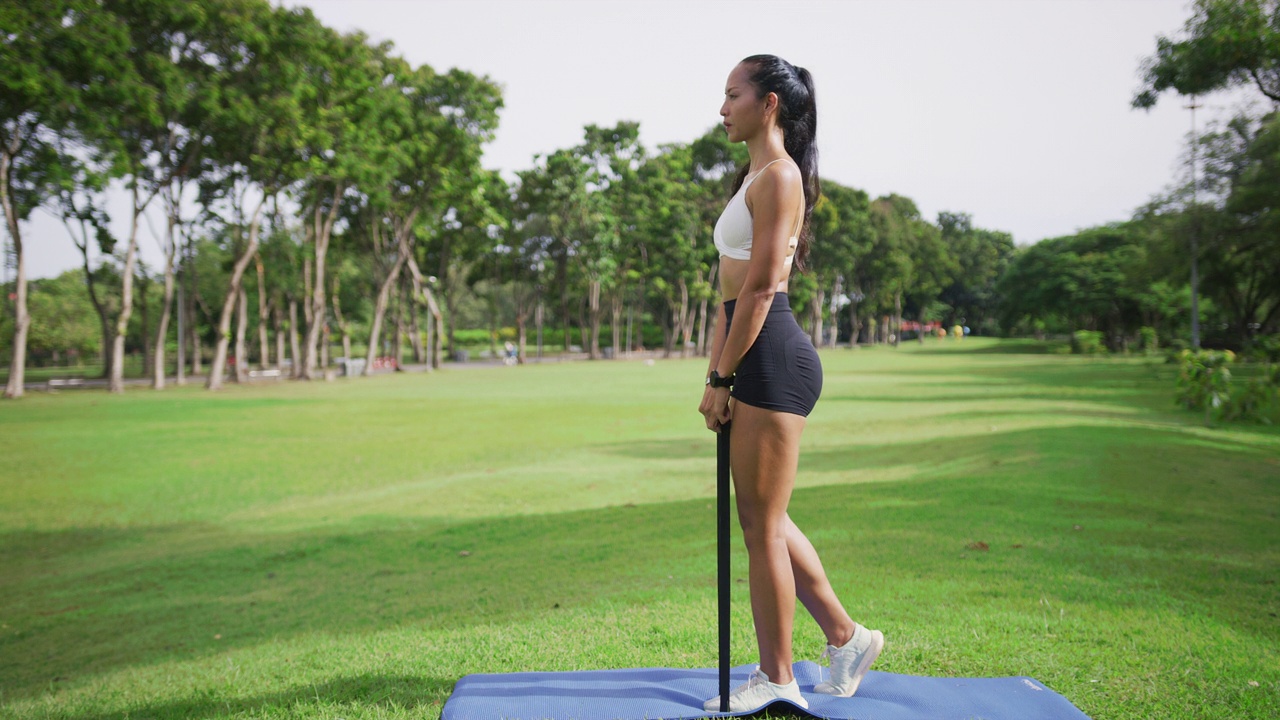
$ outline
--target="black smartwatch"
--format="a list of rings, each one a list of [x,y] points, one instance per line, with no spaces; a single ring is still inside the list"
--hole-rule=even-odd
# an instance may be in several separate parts
[[[706,380],[706,385],[712,388],[731,388],[735,379],[735,373],[722,378],[714,368]]]

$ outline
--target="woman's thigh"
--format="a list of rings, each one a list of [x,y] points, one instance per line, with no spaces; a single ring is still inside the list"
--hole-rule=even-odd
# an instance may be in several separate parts
[[[794,486],[799,454],[800,437],[806,422],[804,417],[796,414],[768,410],[735,401],[732,413],[731,438],[731,464],[740,519],[747,533],[757,526],[763,531],[784,532],[787,506]]]

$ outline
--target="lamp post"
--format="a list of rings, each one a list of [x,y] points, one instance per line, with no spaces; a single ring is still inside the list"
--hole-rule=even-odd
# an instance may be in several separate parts
[[[1198,181],[1197,175],[1198,155],[1198,143],[1195,126],[1195,109],[1202,106],[1196,103],[1196,97],[1192,94],[1190,104],[1184,107],[1191,111],[1191,147],[1192,193],[1190,253],[1191,269],[1191,347],[1196,350],[1200,350],[1200,331],[1198,305]]]

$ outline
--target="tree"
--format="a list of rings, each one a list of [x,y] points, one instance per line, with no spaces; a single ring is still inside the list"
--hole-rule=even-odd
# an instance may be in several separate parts
[[[710,292],[709,277],[716,257],[714,246],[710,242],[712,222],[710,211],[715,193],[707,187],[713,184],[720,189],[719,177],[699,184],[699,166],[695,149],[685,145],[668,145],[647,161],[640,171],[640,180],[643,192],[638,201],[640,219],[635,229],[640,252],[639,267],[643,277],[642,293],[656,305],[654,315],[659,318],[664,340],[664,356],[670,356],[677,341],[681,347],[681,356],[685,356],[694,328],[695,316],[691,302],[707,298]]]
[[[1212,122],[1203,134],[1191,139],[1192,149],[1202,160],[1203,169],[1193,193],[1190,181],[1176,185],[1137,212],[1134,219],[1144,230],[1150,261],[1156,265],[1151,290],[1144,301],[1149,312],[1159,319],[1170,307],[1181,306],[1184,282],[1192,257],[1186,250],[1193,232],[1198,241],[1197,263],[1203,297],[1212,302],[1217,314],[1210,326],[1226,329],[1212,342],[1247,349],[1259,333],[1273,332],[1280,320],[1280,213],[1280,191],[1280,114],[1272,113],[1259,117],[1241,113],[1224,122]],[[1153,285],[1164,280],[1164,288]]]
[[[311,121],[302,127],[301,157],[304,172],[295,197],[303,209],[307,242],[313,249],[311,296],[307,314],[308,326],[296,377],[309,380],[316,364],[321,329],[327,325],[325,276],[327,251],[334,226],[340,214],[344,195],[355,187],[378,188],[386,185],[390,167],[394,167],[393,147],[386,136],[388,102],[391,95],[385,73],[389,44],[370,46],[362,33],[340,35],[314,22],[309,38],[313,51],[306,59],[306,92],[301,96],[303,112]]]
[[[125,339],[134,303],[133,294],[139,225],[144,212],[156,196],[173,182],[175,176],[189,166],[201,147],[200,137],[190,139],[181,123],[199,84],[193,81],[192,68],[205,64],[208,52],[199,39],[206,17],[206,4],[189,3],[167,3],[154,0],[103,0],[103,7],[117,15],[128,29],[129,38],[124,64],[138,79],[118,105],[93,109],[105,118],[109,128],[95,139],[114,162],[131,196],[130,229],[124,251],[120,310],[113,329],[110,392],[123,392],[123,363]],[[172,255],[170,251],[166,273],[171,273]],[[172,278],[165,282],[171,299]]]
[[[999,307],[999,297],[996,292],[995,284],[1007,267],[1015,249],[1012,237],[1009,233],[972,227],[971,216],[965,213],[940,212],[937,223],[943,240],[948,246],[956,261],[954,278],[938,296],[949,308],[946,324],[969,324],[977,332],[994,330]]]
[[[231,315],[241,292],[244,273],[257,251],[263,215],[268,201],[297,181],[304,169],[297,153],[306,119],[301,100],[308,91],[304,84],[307,64],[316,48],[315,36],[324,32],[309,10],[288,10],[252,5],[244,23],[245,35],[227,38],[227,44],[218,48],[226,70],[221,103],[211,109],[209,140],[203,158],[207,170],[201,173],[201,203],[210,211],[221,204],[229,207],[229,215],[222,220],[232,231],[234,260],[216,328],[216,347],[206,386],[213,391],[221,387],[230,335]]]
[[[814,208],[811,220],[812,241],[809,263],[813,270],[816,291],[810,306],[810,332],[816,346],[824,342],[835,345],[838,333],[833,331],[824,338],[823,325],[824,309],[834,325],[838,325],[837,316],[842,296],[848,302],[851,346],[855,348],[860,330],[858,307],[863,294],[858,272],[873,242],[873,229],[869,215],[869,197],[864,191],[846,187],[828,179],[821,182],[823,192]],[[824,308],[824,296],[830,287],[830,304]]]
[[[1223,174],[1231,186],[1223,209],[1227,215],[1210,224],[1205,259],[1203,263],[1205,291],[1230,310],[1237,339],[1244,347],[1249,348],[1257,331],[1273,327],[1280,318],[1280,113],[1271,113],[1260,121],[1243,151],[1228,154],[1236,163],[1228,163]]]
[[[484,191],[488,179],[479,166],[482,145],[493,137],[502,100],[499,88],[488,80],[457,69],[439,75],[426,64],[415,69],[398,59],[389,62],[389,85],[393,97],[403,104],[397,125],[387,129],[392,157],[399,161],[374,199],[386,228],[372,227],[376,244],[379,231],[388,231],[396,255],[381,286],[373,320],[366,373],[371,372],[383,315],[391,289],[406,264],[410,266],[415,286],[414,300],[431,292],[423,285],[415,258],[417,230],[432,234],[452,217],[465,232],[486,233],[489,225],[502,220],[494,217]]]
[[[519,173],[522,201],[532,214],[540,216],[547,235],[554,240],[549,249],[549,259],[554,266],[554,274],[551,283],[559,292],[560,318],[566,347],[570,342],[569,326],[570,268],[580,245],[591,235],[594,211],[593,202],[587,183],[587,167],[569,150],[558,150],[543,158],[538,159],[534,168]]]
[[[1180,41],[1159,35],[1155,54],[1142,62],[1143,84],[1132,100],[1132,107],[1147,109],[1155,106],[1161,93],[1171,88],[1182,95],[1199,95],[1222,89],[1251,85],[1276,104],[1280,104],[1280,0],[1195,0],[1193,14],[1183,27],[1185,38]]]
[[[20,397],[23,393],[27,338],[30,322],[27,305],[27,283],[21,223],[56,191],[57,184],[51,176],[61,164],[54,147],[59,135],[94,138],[100,136],[103,116],[97,110],[110,106],[135,87],[136,78],[122,58],[128,43],[125,26],[93,0],[51,0],[38,3],[5,3],[0,10],[0,65],[5,69],[0,75],[0,207],[3,211],[17,261],[15,284],[12,360],[4,397]]]
[[[1008,330],[1029,321],[1033,326],[1064,331],[1087,330],[1104,332],[1109,348],[1123,350],[1143,320],[1141,295],[1145,288],[1141,269],[1146,263],[1146,254],[1132,223],[1117,223],[1082,231],[1075,235],[1045,240],[1020,250],[997,285],[1005,300],[1002,324]]]
[[[592,190],[593,210],[583,243],[576,249],[577,266],[586,279],[589,334],[588,350],[591,360],[600,357],[599,332],[603,312],[602,295],[610,299],[613,322],[613,347],[616,358],[619,351],[619,321],[626,278],[635,256],[623,242],[623,232],[634,230],[638,223],[634,210],[640,191],[637,174],[645,159],[645,151],[639,140],[639,123],[623,121],[612,127],[589,125],[585,128],[583,143],[574,152],[588,168],[586,180]]]

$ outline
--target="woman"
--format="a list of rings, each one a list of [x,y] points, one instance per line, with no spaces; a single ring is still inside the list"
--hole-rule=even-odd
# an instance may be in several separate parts
[[[815,143],[816,109],[812,78],[808,72],[772,55],[755,55],[740,62],[729,76],[721,111],[730,142],[746,142],[751,161],[738,175],[734,194],[715,226],[714,239],[721,256],[719,276],[723,297],[704,395],[699,408],[710,430],[731,432],[731,467],[740,519],[749,556],[750,597],[761,662],[747,683],[732,690],[729,707],[732,712],[753,710],[779,697],[807,709],[793,674],[791,637],[797,595],[827,636],[830,679],[815,686],[815,692],[850,697],[883,647],[883,635],[855,623],[837,599],[814,548],[786,513],[796,476],[801,432],[822,388],[822,369],[816,352],[791,313],[786,293],[791,268],[802,269],[809,245],[809,220],[819,193]],[[705,702],[706,711],[719,710],[719,696]]]

